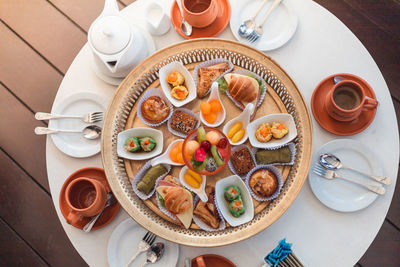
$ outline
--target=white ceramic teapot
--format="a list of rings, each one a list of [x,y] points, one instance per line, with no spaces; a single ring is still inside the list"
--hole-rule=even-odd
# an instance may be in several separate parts
[[[88,42],[93,54],[94,63],[96,68],[104,75],[115,78],[123,78],[137,65],[149,55],[149,51],[144,34],[138,26],[132,25],[124,18],[120,14],[116,0],[106,0],[104,9],[98,18],[92,24],[89,29],[88,36]]]

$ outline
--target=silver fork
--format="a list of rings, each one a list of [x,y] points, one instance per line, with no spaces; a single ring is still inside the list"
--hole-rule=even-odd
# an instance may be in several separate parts
[[[139,243],[138,248],[136,252],[126,265],[126,267],[128,267],[135,259],[139,254],[143,252],[148,250],[154,242],[156,238],[156,236],[152,233],[151,232],[147,232],[145,236],[143,238]]]
[[[351,179],[346,178],[338,175],[335,171],[326,169],[317,163],[314,167],[313,170],[314,173],[327,179],[332,179],[339,178],[359,185],[366,188],[371,191],[377,194],[381,195],[385,194],[385,188],[381,186],[360,183]]]
[[[99,122],[103,120],[103,112],[94,112],[85,114],[80,116],[78,114],[77,116],[71,115],[59,115],[41,112],[37,112],[34,117],[38,120],[46,120],[62,118],[77,118],[81,119],[86,123],[92,123]]]
[[[274,9],[279,5],[282,0],[275,0],[272,4],[270,8],[268,10],[264,18],[261,23],[257,26],[256,26],[254,30],[247,38],[250,43],[252,43],[256,41],[260,38],[263,33],[263,28],[262,30],[263,25],[266,21]]]

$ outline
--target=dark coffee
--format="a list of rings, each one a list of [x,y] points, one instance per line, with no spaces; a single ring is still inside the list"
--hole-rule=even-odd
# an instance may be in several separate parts
[[[211,2],[211,0],[184,0],[184,4],[185,6],[190,12],[195,13],[200,13],[204,11],[210,6]]]
[[[357,108],[361,103],[361,99],[360,94],[359,94],[357,89],[354,88],[347,85],[343,85],[343,86],[338,87],[333,94],[333,98],[336,105],[343,109],[347,110],[351,110]]]
[[[74,184],[70,190],[69,198],[72,205],[74,207],[77,209],[85,209],[92,205],[96,198],[96,190],[95,188],[90,182],[86,181],[81,181],[75,184]]]

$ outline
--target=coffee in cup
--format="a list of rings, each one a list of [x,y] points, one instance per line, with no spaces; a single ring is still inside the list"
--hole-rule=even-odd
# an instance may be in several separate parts
[[[343,80],[335,85],[328,93],[325,102],[325,107],[329,115],[336,120],[340,121],[347,122],[351,121],[359,117],[362,111],[376,108],[378,103],[375,99],[367,98],[364,91],[365,90],[361,85],[354,81],[350,80]]]
[[[82,177],[83,178],[78,178],[70,182],[66,189],[65,194],[65,198],[68,205],[71,211],[67,216],[66,220],[70,224],[75,224],[83,217],[90,217],[94,216],[100,212],[105,206],[107,198],[107,193],[105,188],[103,184],[99,181],[95,179],[88,178]]]
[[[217,16],[218,12],[218,6],[216,2],[217,0],[179,0],[182,4],[182,11],[184,19],[191,25],[198,28],[203,28],[208,26],[213,23]]]

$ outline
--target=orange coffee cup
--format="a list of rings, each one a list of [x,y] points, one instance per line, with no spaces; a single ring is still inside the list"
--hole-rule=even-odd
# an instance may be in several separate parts
[[[107,193],[105,188],[102,183],[95,179],[88,178],[82,177],[83,178],[78,178],[70,182],[66,189],[65,193],[65,197],[67,204],[71,210],[66,219],[68,224],[75,224],[83,217],[90,217],[94,216],[100,212],[105,206],[107,198]]]
[[[374,99],[366,97],[364,88],[358,83],[354,81],[350,80],[343,80],[333,86],[333,87],[328,93],[325,100],[325,107],[329,115],[334,119],[338,121],[347,122],[352,121],[356,119],[360,116],[363,111],[377,108],[378,101]]]
[[[203,28],[208,26],[213,23],[217,16],[218,12],[218,6],[216,2],[217,0],[180,0],[182,4],[182,10],[184,19],[191,25],[198,28]]]

